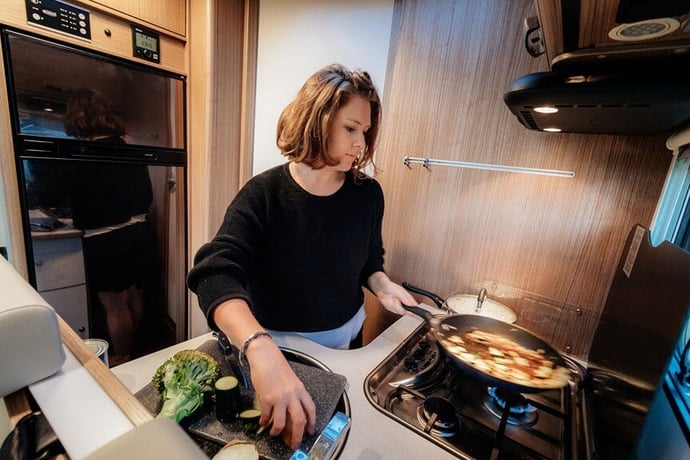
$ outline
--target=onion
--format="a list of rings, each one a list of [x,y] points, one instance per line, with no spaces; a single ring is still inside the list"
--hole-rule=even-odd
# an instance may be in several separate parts
[[[248,441],[238,440],[232,440],[219,450],[217,454],[211,460],[259,460],[259,453],[256,445]]]

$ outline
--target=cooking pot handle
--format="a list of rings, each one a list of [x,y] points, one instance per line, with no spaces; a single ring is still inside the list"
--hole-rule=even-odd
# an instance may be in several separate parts
[[[412,285],[406,282],[402,282],[402,286],[409,291],[420,294],[433,300],[436,305],[441,309],[446,309],[445,300],[435,294],[420,288]]]

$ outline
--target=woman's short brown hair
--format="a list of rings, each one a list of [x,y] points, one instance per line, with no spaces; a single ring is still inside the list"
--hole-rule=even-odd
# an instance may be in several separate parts
[[[124,136],[125,132],[124,123],[118,115],[110,98],[100,90],[84,88],[77,91],[67,102],[64,124],[66,133],[73,136],[88,138],[99,135],[105,135]]]
[[[295,162],[303,162],[318,170],[325,166],[337,166],[338,161],[329,156],[326,148],[328,131],[335,114],[353,96],[362,96],[370,102],[371,112],[371,126],[365,134],[366,145],[362,153],[353,164],[352,170],[359,176],[364,174],[363,169],[369,165],[374,166],[373,157],[381,116],[381,105],[378,93],[368,73],[360,70],[351,71],[339,64],[333,64],[320,69],[308,78],[293,101],[284,109],[279,118],[277,129],[277,145],[283,155]]]

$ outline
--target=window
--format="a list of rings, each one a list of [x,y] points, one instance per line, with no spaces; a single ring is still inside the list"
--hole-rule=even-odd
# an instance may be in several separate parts
[[[690,251],[690,146],[686,145],[678,152],[669,174],[657,213],[651,234],[652,243],[657,245],[666,240],[683,248]]]

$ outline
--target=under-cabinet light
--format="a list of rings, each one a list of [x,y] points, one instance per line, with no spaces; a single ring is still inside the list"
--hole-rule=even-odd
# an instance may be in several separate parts
[[[551,114],[556,113],[560,110],[558,108],[551,106],[540,106],[534,108],[534,111],[543,114]]]

